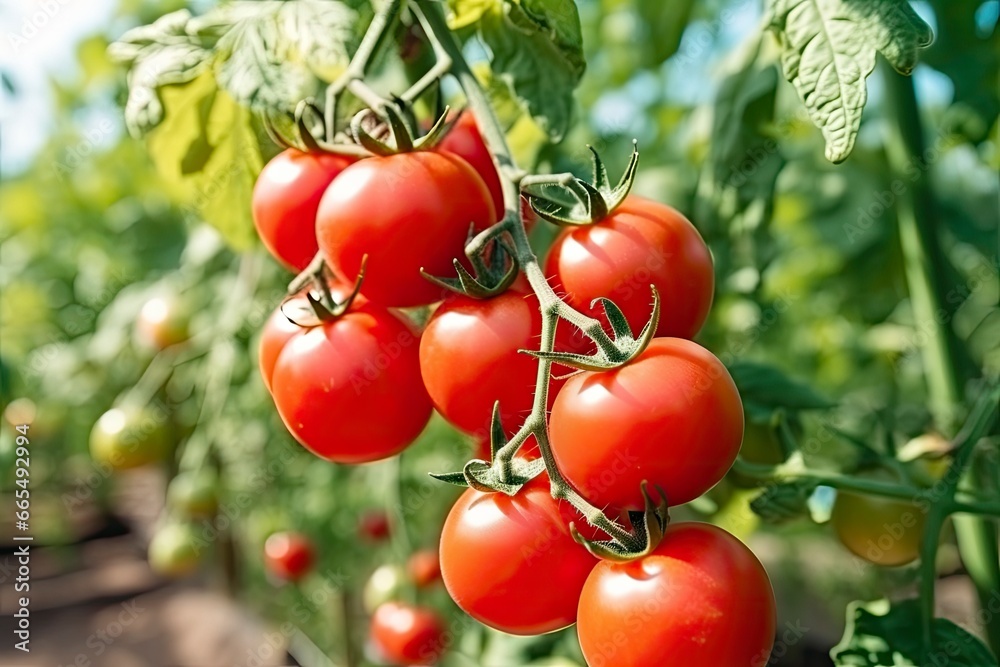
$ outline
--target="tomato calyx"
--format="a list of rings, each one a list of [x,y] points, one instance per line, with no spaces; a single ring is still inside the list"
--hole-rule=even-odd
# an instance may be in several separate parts
[[[285,125],[291,124],[292,137],[288,138],[269,113],[262,114],[262,124],[267,135],[274,143],[285,149],[293,149],[310,153],[327,153],[358,158],[368,156],[367,151],[345,134],[339,131],[334,137],[328,134],[323,112],[311,97],[298,102],[293,114],[282,116]]]
[[[610,370],[627,364],[643,352],[655,336],[661,310],[661,303],[658,291],[655,286],[651,285],[653,300],[651,316],[639,334],[635,336],[626,318],[619,307],[609,299],[602,297],[594,300],[591,304],[591,308],[600,303],[611,326],[614,337],[609,337],[599,325],[596,330],[580,329],[597,344],[597,351],[590,355],[552,351],[520,350],[524,353],[540,359],[544,359],[579,370],[596,371]]]
[[[609,540],[592,540],[582,536],[574,524],[570,523],[570,531],[573,539],[598,558],[618,562],[626,562],[647,556],[659,546],[670,520],[666,493],[661,487],[657,486],[658,501],[653,499],[647,488],[647,481],[642,481],[641,488],[645,504],[643,511],[627,511],[627,517],[632,532],[627,538],[623,535],[615,535]]]
[[[516,253],[509,239],[503,236],[496,236],[483,246],[478,248],[470,242],[477,236],[471,224],[466,252],[473,268],[472,273],[457,259],[452,260],[457,278],[446,278],[434,276],[421,269],[421,275],[427,280],[450,291],[476,299],[487,299],[505,292],[517,278],[520,268],[516,258]]]
[[[606,168],[595,149],[588,145],[593,157],[593,183],[568,174],[526,177],[522,182],[522,190],[527,197],[533,211],[539,216],[557,225],[582,226],[598,223],[606,218],[625,200],[633,185],[638,163],[637,141],[633,141],[633,151],[628,164],[617,185],[612,186]]]
[[[359,294],[365,275],[368,256],[363,256],[360,268],[351,291],[344,299],[338,302],[332,295],[328,281],[332,276],[329,268],[321,253],[318,253],[309,266],[290,283],[288,290],[289,296],[282,302],[280,309],[286,318],[294,324],[307,328],[341,317],[348,312]],[[311,289],[302,293],[311,283]]]
[[[379,156],[388,156],[433,148],[447,133],[454,121],[448,121],[449,107],[445,107],[427,133],[422,136],[417,137],[417,124],[411,108],[405,101],[397,97],[393,101],[382,106],[380,114],[371,109],[365,109],[356,114],[351,121],[351,134],[353,139],[369,153]]]
[[[522,437],[520,442],[508,449],[509,456],[498,456],[499,452],[509,444],[500,416],[500,404],[498,400],[494,405],[492,416],[490,442],[491,462],[475,459],[468,461],[460,472],[442,473],[429,473],[432,478],[457,486],[471,488],[484,493],[503,493],[509,496],[515,496],[523,486],[545,471],[545,463],[543,459],[526,460],[512,456],[527,437]]]

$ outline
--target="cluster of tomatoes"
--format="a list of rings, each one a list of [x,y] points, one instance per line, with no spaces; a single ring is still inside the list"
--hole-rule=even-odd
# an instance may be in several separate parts
[[[292,314],[306,310],[286,302],[264,326],[259,366],[283,422],[302,445],[323,458],[340,463],[361,463],[393,456],[418,437],[434,409],[458,429],[480,437],[489,432],[492,408],[498,401],[504,430],[514,432],[531,410],[538,363],[518,350],[537,348],[542,323],[538,300],[522,279],[500,295],[482,299],[450,293],[421,275],[447,275],[472,232],[487,228],[503,213],[500,184],[493,162],[471,116],[465,114],[436,148],[357,160],[287,150],[266,165],[255,188],[253,208],[260,237],[275,256],[291,269],[304,270],[318,253],[334,276],[319,285],[331,295],[328,304],[349,301],[353,279],[364,271],[360,292],[343,312],[316,311],[317,318],[305,323]],[[730,376],[717,357],[690,340],[700,329],[711,306],[714,282],[711,254],[691,222],[668,206],[630,196],[600,219],[561,232],[544,265],[554,289],[570,306],[608,324],[607,314],[593,304],[601,297],[611,297],[635,332],[643,327],[652,312],[652,284],[662,297],[662,316],[647,348],[623,367],[551,380],[549,427],[551,451],[564,480],[593,505],[621,516],[645,506],[641,482],[663,490],[670,505],[685,503],[705,493],[725,475],[740,448],[744,425],[741,400]],[[576,623],[589,665],[703,664],[764,664],[774,635],[774,598],[764,568],[743,544],[717,527],[699,524],[669,525],[662,541],[648,556],[629,562],[600,561],[574,540],[568,524],[575,522],[589,539],[601,539],[567,503],[552,499],[547,476],[541,474],[513,496],[469,490],[455,503],[445,523],[440,544],[442,578],[455,603],[480,622],[511,634],[540,634]],[[592,353],[593,341],[564,327],[557,333],[557,351]],[[437,304],[421,332],[400,309]],[[538,457],[537,446],[531,442],[518,456]],[[438,653],[433,642],[424,647],[432,662]]]

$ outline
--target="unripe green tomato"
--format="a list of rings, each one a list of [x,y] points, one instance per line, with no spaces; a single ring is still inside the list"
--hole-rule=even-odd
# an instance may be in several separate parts
[[[209,471],[181,472],[170,483],[167,494],[168,504],[193,518],[208,518],[214,516],[218,509],[218,502],[217,487],[219,482],[218,477],[214,472]]]
[[[407,585],[407,575],[404,569],[395,565],[386,564],[377,568],[368,580],[364,588],[362,598],[363,606],[368,614],[373,614],[378,607],[387,602],[398,600]]]
[[[529,667],[580,667],[579,664],[567,658],[561,657],[551,657],[530,663]]]
[[[166,418],[163,414],[147,408],[122,407],[109,410],[100,417],[92,429],[90,436],[90,450],[92,458],[97,462],[105,464],[116,470],[125,470],[163,460],[169,450],[169,442]]]
[[[200,563],[202,546],[193,526],[186,523],[173,523],[160,528],[152,538],[148,551],[148,558],[151,569],[161,576],[172,578],[181,578],[191,575],[197,570]]]
[[[768,424],[763,424],[747,420],[745,426],[743,440],[740,451],[740,457],[748,463],[774,465],[783,462],[783,453],[776,429]],[[754,488],[760,485],[752,478],[731,470],[726,477],[737,488]]]
[[[926,515],[917,505],[909,501],[838,491],[832,512],[831,522],[840,540],[848,550],[864,560],[883,566],[899,566],[912,562],[918,557],[926,523]]]
[[[181,303],[175,296],[154,296],[144,304],[137,318],[135,334],[140,344],[151,349],[160,350],[187,341],[190,337],[190,315],[186,306]]]

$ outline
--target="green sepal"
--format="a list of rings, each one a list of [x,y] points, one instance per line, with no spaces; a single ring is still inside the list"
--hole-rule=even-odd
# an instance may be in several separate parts
[[[611,187],[606,168],[595,149],[588,145],[593,157],[593,183],[589,183],[582,179],[574,179],[574,186],[565,185],[565,182],[539,183],[532,188],[525,188],[525,194],[533,211],[540,217],[557,225],[572,226],[583,226],[598,223],[620,206],[631,190],[636,175],[638,160],[637,142],[633,141],[633,151],[628,164],[618,184]],[[572,195],[571,203],[567,203],[566,198],[552,195],[553,189],[561,194],[567,192]]]
[[[289,286],[289,294],[279,307],[287,319],[294,324],[304,327],[313,327],[325,322],[342,316],[349,310],[360,292],[365,275],[368,258],[367,254],[362,257],[361,265],[351,292],[342,302],[334,302],[326,283],[329,271],[326,262],[319,252],[306,269],[295,278]],[[311,282],[312,288],[303,294],[302,292]]]
[[[425,135],[417,139],[413,142],[415,150],[428,150],[437,146],[450,131],[459,118],[461,114],[455,116],[452,120],[448,120],[450,106],[445,106],[442,111],[437,117],[435,122]]]
[[[633,337],[631,329],[619,308],[607,298],[599,298],[594,303],[601,302],[615,335],[614,339],[599,340],[592,338],[598,346],[598,350],[592,355],[584,355],[572,353],[519,350],[521,352],[562,365],[581,370],[601,372],[619,367],[630,362],[643,352],[655,335],[661,311],[661,304],[657,289],[651,285],[653,296],[653,310],[649,320],[643,328],[638,337]]]
[[[505,292],[516,280],[519,270],[514,250],[505,239],[497,239],[491,246],[493,251],[489,256],[488,263],[480,257],[471,258],[477,275],[469,272],[457,258],[452,261],[458,278],[444,278],[431,275],[421,269],[421,273],[425,279],[450,291],[477,299],[487,299]]]
[[[668,504],[665,491],[660,486],[656,487],[659,499],[654,501],[647,489],[647,481],[642,481],[641,486],[645,506],[643,511],[629,511],[627,515],[635,543],[627,545],[615,539],[607,540],[590,540],[581,535],[574,524],[570,524],[570,531],[574,540],[583,546],[597,558],[618,562],[626,562],[644,557],[650,554],[659,546],[669,522]]]

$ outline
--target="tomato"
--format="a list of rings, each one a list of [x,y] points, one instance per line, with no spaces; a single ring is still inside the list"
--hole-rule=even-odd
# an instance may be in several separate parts
[[[415,665],[428,666],[436,664],[445,651],[448,638],[444,625],[437,613],[430,609],[413,606],[398,602],[387,602],[379,607],[372,616],[370,630],[370,639],[382,659],[387,662],[397,665]]]
[[[315,562],[316,556],[312,542],[307,536],[292,532],[277,532],[267,538],[264,548],[265,563],[269,572],[280,579],[291,581],[298,581],[310,572]]]
[[[443,139],[437,145],[437,149],[455,154],[465,160],[480,176],[488,190],[498,219],[505,209],[501,182],[491,154],[481,134],[471,111],[464,111]]]
[[[622,564],[603,560],[591,573],[581,593],[577,631],[588,667],[646,667],[665,665],[752,667],[767,664],[776,626],[776,603],[767,573],[753,553],[736,538],[717,526],[700,523],[670,523],[660,544],[649,556]]]
[[[125,470],[161,461],[165,458],[170,447],[166,415],[148,408],[123,407],[109,410],[103,414],[92,428],[89,441],[92,458],[96,461],[107,465],[116,470]]]
[[[362,593],[362,601],[364,609],[371,614],[382,604],[399,599],[407,588],[407,574],[401,566],[389,564],[385,564],[378,567],[368,579]]]
[[[840,540],[846,548],[859,557],[873,563],[884,566],[898,566],[907,564],[918,559],[926,522],[926,515],[916,504],[907,501],[838,491],[831,515],[831,522]]]
[[[136,321],[136,337],[140,344],[147,348],[159,350],[184,342],[189,339],[190,335],[189,329],[190,315],[182,304],[176,298],[165,296],[157,296],[146,302],[142,307]]]
[[[219,483],[218,476],[213,472],[200,471],[202,472],[183,472],[176,475],[169,485],[167,495],[168,504],[191,517],[200,518],[211,517],[215,515],[218,508],[218,497],[215,489]]]
[[[287,428],[300,443],[318,456],[339,463],[361,463],[383,459],[396,454],[414,441],[430,419],[432,408],[420,377],[418,350],[419,337],[407,321],[385,309],[370,303],[355,304],[343,315],[313,327],[298,329],[284,344],[273,363],[271,387],[276,407]],[[266,331],[262,341],[262,373],[266,379],[273,352],[284,333],[273,334]]]
[[[661,298],[661,315],[656,333],[660,337],[693,338],[705,321],[713,301],[714,279],[712,259],[708,249],[695,227],[681,214],[669,206],[632,196],[604,219],[592,225],[568,228],[560,233],[550,250],[545,266],[546,274],[551,277],[554,288],[574,308],[607,323],[602,306],[590,307],[591,302],[598,297],[608,297],[621,309],[634,332],[638,333],[649,319],[652,309],[651,285],[655,285]],[[578,335],[583,344],[593,345]]]
[[[501,493],[486,494],[471,489],[466,491],[451,509],[444,525],[440,545],[441,571],[446,588],[458,606],[480,622],[507,633],[519,635],[534,635],[565,628],[576,621],[578,593],[598,560],[572,539],[568,526],[573,521],[584,534],[592,534],[585,521],[568,503],[556,501],[550,496],[548,477],[541,475],[524,486],[513,498]]]
[[[263,243],[272,255],[288,269],[299,272],[306,268],[318,251],[316,236],[316,218],[321,199],[331,182],[355,160],[348,157],[322,153],[307,153],[291,148],[274,157],[262,170],[254,187],[252,199],[252,212],[256,228]]]
[[[423,549],[412,554],[408,560],[407,564],[407,568],[410,578],[418,588],[425,588],[429,587],[441,579],[441,571],[439,557],[437,551],[432,549]]]
[[[450,422],[466,432],[483,435],[489,433],[494,402],[499,399],[503,424],[511,433],[518,428],[531,411],[538,364],[531,356],[519,353],[518,349],[537,349],[542,325],[537,298],[532,294],[509,290],[493,298],[482,300],[456,295],[449,297],[435,312],[426,326],[420,345],[420,365],[424,383],[436,409]],[[554,379],[550,384],[550,402],[563,382]]]
[[[162,527],[154,535],[149,545],[148,558],[151,569],[158,574],[172,578],[186,577],[192,574],[198,569],[201,559],[202,544],[197,535],[193,526],[186,523],[176,523]]]
[[[391,527],[389,518],[385,512],[380,510],[375,510],[364,513],[360,518],[358,524],[358,530],[359,536],[368,541],[373,542],[380,542],[386,540],[390,535]]]
[[[636,359],[622,367],[602,373],[586,372],[570,378],[555,399],[550,418],[551,449],[560,470],[574,488],[596,506],[638,510],[645,506],[639,484],[644,480],[663,487],[671,506],[686,503],[706,492],[722,478],[735,460],[743,435],[743,409],[737,389],[724,365],[711,352],[688,340],[676,338],[656,338]]]
[[[423,305],[442,300],[442,288],[426,280],[420,273],[421,267],[431,275],[448,276],[454,275],[453,258],[464,258],[464,246],[471,226],[481,230],[494,221],[494,209],[486,186],[468,163],[453,154],[422,151],[365,159],[350,166],[333,182],[322,199],[317,216],[317,233],[320,250],[340,278],[351,281],[359,272],[364,254],[369,256],[362,293],[382,305],[401,307]]]

